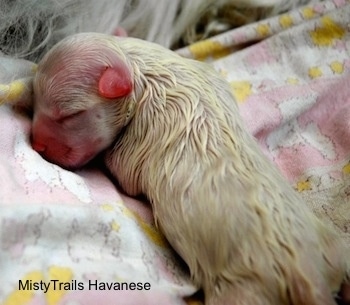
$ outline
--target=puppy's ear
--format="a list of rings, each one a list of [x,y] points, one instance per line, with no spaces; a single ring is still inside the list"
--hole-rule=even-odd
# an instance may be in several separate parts
[[[105,98],[110,98],[110,99],[122,97],[128,95],[132,90],[132,86],[133,82],[132,81],[131,72],[125,64],[121,60],[118,63],[111,67],[106,67],[101,76],[99,80],[98,89],[101,96]]]

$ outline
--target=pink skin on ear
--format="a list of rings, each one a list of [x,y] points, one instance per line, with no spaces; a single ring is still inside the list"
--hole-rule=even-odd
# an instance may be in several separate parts
[[[128,95],[132,90],[132,82],[130,70],[128,68],[123,62],[119,62],[118,64],[113,67],[107,67],[106,69],[102,74],[99,81],[99,93],[102,97],[111,99],[116,98],[122,97]]]

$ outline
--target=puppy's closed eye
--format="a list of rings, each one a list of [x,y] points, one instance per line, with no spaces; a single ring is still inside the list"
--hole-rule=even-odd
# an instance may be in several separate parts
[[[82,110],[66,115],[64,115],[57,119],[55,121],[60,124],[67,123],[70,121],[73,121],[71,120],[76,119],[81,116],[86,112],[86,110]]]

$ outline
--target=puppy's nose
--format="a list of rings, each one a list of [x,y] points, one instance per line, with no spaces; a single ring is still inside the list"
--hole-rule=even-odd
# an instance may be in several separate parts
[[[47,147],[45,144],[39,142],[33,141],[32,144],[33,149],[39,153],[41,153],[45,152],[45,151]]]

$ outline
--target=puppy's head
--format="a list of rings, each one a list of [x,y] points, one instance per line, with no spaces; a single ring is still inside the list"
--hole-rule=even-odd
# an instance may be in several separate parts
[[[133,86],[132,69],[113,39],[118,39],[107,35],[87,34],[70,36],[58,44],[40,61],[34,83],[34,113],[32,129],[32,147],[48,160],[67,168],[74,168],[81,167],[113,143],[118,133],[125,125]]]

